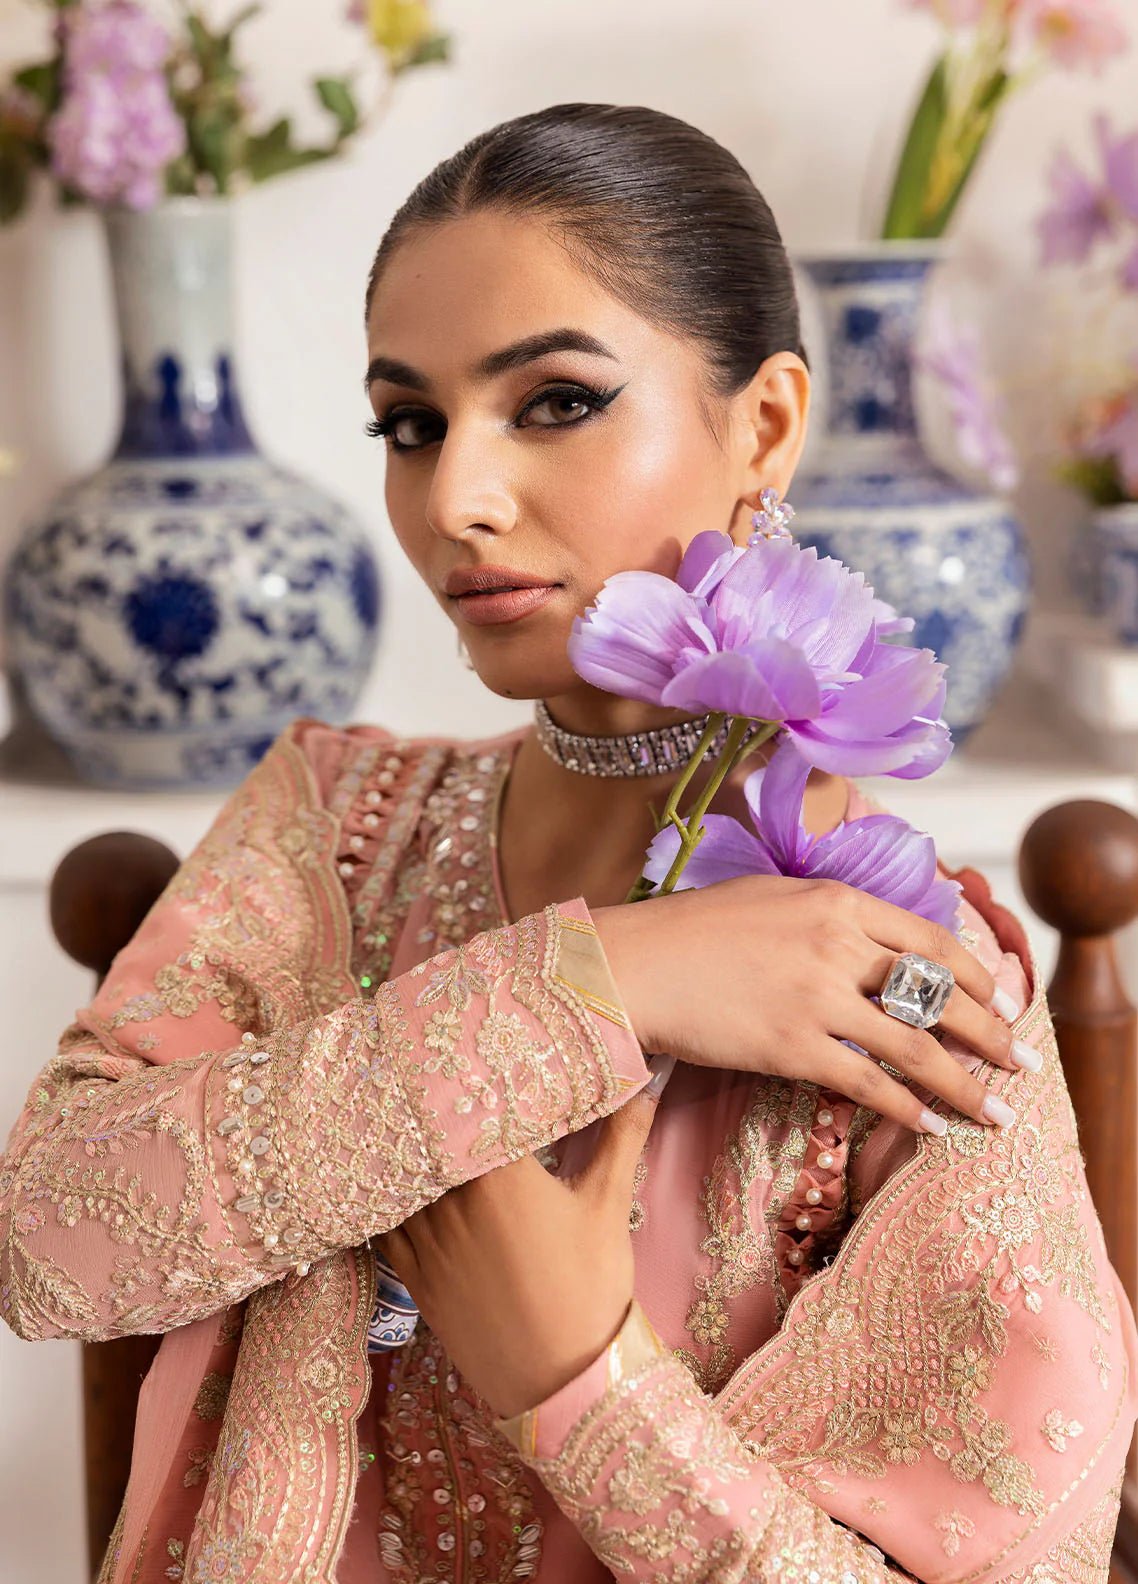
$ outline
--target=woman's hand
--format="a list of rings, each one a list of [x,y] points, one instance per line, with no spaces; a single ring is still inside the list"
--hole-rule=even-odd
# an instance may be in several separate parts
[[[629,1228],[635,1167],[655,1115],[658,1095],[673,1065],[669,1058],[659,1058],[653,1076],[658,1088],[641,1090],[604,1121],[593,1157],[576,1178],[556,1179],[530,1155],[452,1189],[397,1228],[372,1240],[393,1266],[456,1367],[499,1417],[510,1417],[542,1402],[598,1357],[621,1328],[633,1295],[634,1264]]]
[[[987,1060],[1005,1067],[1038,1067],[1037,1054],[1022,1041],[1013,1041],[1008,1022],[1022,1011],[950,932],[890,903],[837,881],[755,875],[593,912],[594,920],[637,1037],[645,1050],[666,1051],[690,1063],[802,1078],[843,1093],[879,1113],[916,1129],[944,1132],[946,1123],[923,1107],[921,1100],[877,1064],[883,1060],[972,1119],[1006,1125],[1015,1115],[933,1037],[890,1016],[867,998],[878,993],[896,956],[911,950],[949,967],[957,982],[937,1029],[956,1036]],[[873,1061],[840,1041],[854,1041]]]

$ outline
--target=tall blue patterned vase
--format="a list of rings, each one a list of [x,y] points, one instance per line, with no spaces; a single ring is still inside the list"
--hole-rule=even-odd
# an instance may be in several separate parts
[[[915,621],[915,630],[902,641],[933,649],[948,668],[945,716],[959,744],[983,719],[1010,668],[1029,602],[1030,572],[1022,528],[1000,500],[967,487],[935,464],[921,444],[913,397],[913,354],[928,274],[942,256],[944,244],[884,242],[837,253],[802,254],[794,262],[814,290],[825,332],[829,391],[825,427],[820,443],[795,476],[789,496],[796,510],[794,537],[864,573],[877,594]]]
[[[4,594],[10,661],[31,711],[88,782],[151,789],[236,785],[291,719],[308,714],[339,724],[348,718],[371,668],[378,632],[380,585],[375,555],[364,528],[322,490],[261,454],[246,425],[233,365],[230,207],[226,200],[172,199],[148,212],[104,211],[123,356],[125,403],[120,437],[109,463],[60,495],[26,530],[9,563]]]

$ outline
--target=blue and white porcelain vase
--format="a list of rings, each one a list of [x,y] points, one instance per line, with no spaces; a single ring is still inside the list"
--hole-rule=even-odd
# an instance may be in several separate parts
[[[913,388],[914,351],[926,283],[945,246],[936,242],[881,242],[847,250],[795,256],[795,265],[813,288],[825,334],[828,374],[827,420],[820,441],[795,475],[790,496],[795,508],[794,537],[864,573],[878,596],[915,620],[915,630],[900,641],[932,649],[948,667],[945,715],[958,744],[982,721],[1011,665],[1029,603],[1030,573],[1022,528],[999,499],[971,489],[934,463],[919,436]]]
[[[1106,630],[1114,641],[1129,647],[1138,646],[1138,502],[1125,502],[1114,506],[1096,508],[1093,514],[1091,532],[1095,548],[1096,583],[1094,613],[1105,618]]]
[[[124,414],[117,446],[107,465],[63,492],[25,532],[7,568],[5,601],[10,660],[33,714],[89,782],[120,787],[154,789],[236,785],[291,719],[308,714],[338,724],[347,719],[368,675],[379,635],[380,586],[376,557],[365,530],[325,492],[260,453],[246,425],[234,371],[231,296],[231,215],[228,200],[186,198],[167,200],[151,211],[104,210],[123,356]]]

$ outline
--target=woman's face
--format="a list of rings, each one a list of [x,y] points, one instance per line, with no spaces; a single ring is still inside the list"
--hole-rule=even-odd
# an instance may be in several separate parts
[[[730,532],[742,543],[761,487],[772,485],[784,493],[804,438],[810,379],[801,360],[786,352],[768,359],[747,390],[727,404],[705,395],[706,370],[698,344],[653,327],[581,272],[545,227],[530,221],[485,212],[430,227],[399,245],[377,283],[368,317],[368,391],[376,418],[388,426],[385,501],[399,543],[460,632],[482,681],[504,697],[551,698],[583,692],[610,707],[617,701],[582,684],[566,658],[571,625],[612,573],[648,568],[671,576],[689,540],[705,528]],[[504,589],[531,584],[525,593],[461,592],[456,578],[488,569],[482,584]],[[718,439],[703,415],[713,410]],[[566,344],[540,348],[541,337]]]

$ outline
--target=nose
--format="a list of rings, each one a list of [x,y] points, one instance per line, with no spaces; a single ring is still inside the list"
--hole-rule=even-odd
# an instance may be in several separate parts
[[[507,535],[517,523],[516,502],[495,456],[493,443],[485,434],[460,436],[452,423],[440,448],[426,505],[426,516],[429,527],[438,537],[458,541],[482,534]]]

